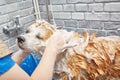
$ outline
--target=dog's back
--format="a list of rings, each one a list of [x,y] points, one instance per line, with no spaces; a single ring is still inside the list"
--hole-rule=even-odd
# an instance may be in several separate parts
[[[120,37],[116,36],[102,37],[96,37],[93,35],[89,37],[88,33],[86,32],[84,32],[83,37],[76,38],[72,37],[73,39],[70,40],[74,41],[75,39],[78,44],[76,47],[67,49],[66,54],[60,61],[56,63],[57,68],[56,69],[56,73],[58,78],[64,80],[111,80],[116,79],[114,80],[120,79]]]

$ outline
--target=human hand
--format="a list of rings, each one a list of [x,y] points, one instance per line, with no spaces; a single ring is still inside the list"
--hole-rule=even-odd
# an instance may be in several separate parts
[[[45,48],[49,48],[49,49],[54,51],[58,54],[61,53],[68,48],[76,46],[76,44],[68,44],[69,41],[72,35],[72,32],[68,32],[64,30],[57,30],[57,31],[53,33],[53,34],[50,38],[47,43],[47,47]]]

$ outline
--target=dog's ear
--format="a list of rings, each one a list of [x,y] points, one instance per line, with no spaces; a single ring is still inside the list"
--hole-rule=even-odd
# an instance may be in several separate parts
[[[98,36],[97,35],[96,33],[92,33],[94,34],[90,35],[90,41],[91,41]]]
[[[83,32],[84,42],[88,39],[89,35],[87,30],[84,30]]]
[[[44,20],[39,20],[35,22],[46,26],[48,26],[46,27],[53,31],[56,31],[56,26],[51,24]],[[40,26],[40,25],[39,24],[39,26]]]

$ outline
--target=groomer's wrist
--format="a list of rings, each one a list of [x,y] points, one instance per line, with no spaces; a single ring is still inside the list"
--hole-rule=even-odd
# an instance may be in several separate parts
[[[56,57],[57,55],[57,49],[55,48],[46,48],[45,53],[49,55],[51,55]]]

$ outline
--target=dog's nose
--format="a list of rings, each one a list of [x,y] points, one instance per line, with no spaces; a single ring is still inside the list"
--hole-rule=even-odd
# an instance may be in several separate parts
[[[22,36],[18,36],[17,39],[18,42],[25,42],[25,38]]]

